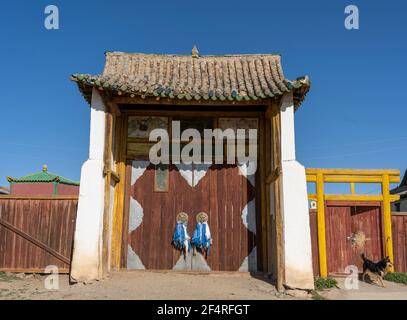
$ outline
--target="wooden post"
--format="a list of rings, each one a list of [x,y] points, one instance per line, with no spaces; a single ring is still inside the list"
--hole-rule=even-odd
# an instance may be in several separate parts
[[[278,104],[274,104],[272,111],[271,127],[272,129],[273,163],[274,205],[275,222],[276,242],[276,258],[277,280],[277,291],[284,291],[285,274],[284,261],[284,246],[283,223],[283,219],[281,207],[281,176],[279,173],[281,169],[281,125],[280,112]]]
[[[111,159],[112,151],[112,145],[113,117],[109,109],[106,114],[105,131],[105,138],[104,161],[105,189],[104,202],[103,229],[103,234],[102,265],[102,271],[105,276],[109,268],[108,264],[109,254],[108,250],[109,236],[110,196],[111,180],[111,176],[110,172],[112,168],[112,163]]]
[[[272,114],[267,112],[265,114],[265,156],[264,154],[265,162],[265,172],[268,174],[265,180],[266,202],[266,207],[267,239],[267,248],[268,252],[267,261],[267,272],[269,275],[273,273],[273,236],[272,221],[271,216],[274,209],[271,205],[272,198],[271,191],[271,186],[268,180],[273,169],[272,164],[272,156],[273,158],[272,149]]]
[[[396,183],[400,182],[400,172],[397,170],[386,169],[382,170],[360,169],[325,169],[307,168],[307,182],[316,182],[317,190],[317,194],[308,194],[309,200],[318,200],[318,210],[317,214],[318,224],[318,242],[320,265],[320,273],[321,277],[327,276],[326,249],[324,212],[325,208],[324,201],[383,202],[383,228],[385,253],[393,263],[392,227],[391,218],[391,202],[399,200],[399,195],[390,195],[390,183]],[[382,187],[382,195],[363,195],[355,194],[354,183],[381,183]],[[324,182],[347,183],[351,183],[351,195],[347,194],[343,195],[334,194],[324,195]],[[390,271],[394,271],[392,267]]]
[[[111,268],[115,270],[120,270],[121,253],[122,233],[123,223],[124,201],[125,179],[125,175],[126,165],[125,161],[126,157],[126,148],[127,126],[127,116],[121,116],[117,118],[115,139],[117,145],[115,150],[116,164],[116,172],[118,173],[120,180],[115,189],[112,229],[111,254]]]
[[[353,182],[350,183],[351,194],[355,194],[355,183]]]
[[[267,273],[268,269],[268,252],[267,229],[267,213],[266,209],[267,207],[266,202],[265,179],[265,143],[265,131],[264,118],[261,116],[259,126],[260,131],[259,138],[259,151],[260,159],[259,163],[260,179],[260,204],[261,220],[261,224],[262,262],[262,271]]]
[[[382,178],[382,183],[383,205],[383,222],[384,226],[385,248],[385,254],[389,257],[391,262],[394,262],[393,257],[392,229],[391,218],[391,206],[390,189],[389,174],[384,174]],[[391,267],[389,271],[392,272],[394,271],[394,267]]]
[[[317,205],[317,217],[318,239],[319,257],[320,277],[325,278],[328,276],[327,267],[326,244],[325,221],[325,212],[324,189],[324,178],[322,173],[317,173],[316,185]]]

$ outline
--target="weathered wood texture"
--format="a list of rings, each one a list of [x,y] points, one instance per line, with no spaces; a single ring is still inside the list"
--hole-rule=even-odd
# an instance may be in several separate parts
[[[382,218],[381,207],[372,205],[364,206],[355,206],[354,204],[340,203],[328,203],[326,205],[326,232],[328,274],[345,273],[346,267],[350,265],[356,265],[361,270],[363,262],[360,255],[363,253],[371,260],[376,261],[382,259],[384,254],[382,236]],[[350,237],[355,233],[360,231],[364,233],[367,239],[363,248],[357,248],[353,246]]]
[[[310,209],[310,224],[311,236],[312,254],[313,268],[314,276],[317,277],[320,275],[319,268],[319,258],[318,243],[318,239],[317,218],[317,211],[314,209]]]
[[[105,118],[104,157],[104,174],[105,178],[104,199],[103,229],[103,235],[102,266],[103,274],[106,275],[111,266],[108,266],[109,260],[109,231],[110,216],[111,204],[111,190],[113,186],[114,189],[114,184],[112,185],[112,175],[110,174],[113,169],[112,164],[112,144],[114,120],[112,113],[106,113]]]
[[[256,220],[256,227],[260,234],[259,243],[257,254],[258,254],[258,260],[259,270],[267,272],[268,268],[268,253],[267,230],[267,218],[266,191],[265,178],[266,174],[265,172],[266,168],[265,163],[265,137],[264,133],[265,129],[264,118],[261,116],[259,125],[260,139],[258,145],[260,158],[259,165],[258,169],[259,173],[256,178],[259,179],[255,186],[258,186],[258,199],[256,199],[260,213],[260,218]]]
[[[361,271],[362,263],[360,256],[360,251],[352,247],[351,242],[348,238],[351,234],[359,230],[365,233],[367,240],[363,251],[368,258],[372,260],[377,261],[384,257],[384,248],[385,240],[383,236],[382,221],[382,210],[380,204],[369,204],[365,203],[360,206],[343,203],[328,203],[326,210],[326,229],[327,249],[328,269],[329,273],[343,273],[346,266],[352,264],[356,265]],[[396,272],[407,272],[407,215],[393,213],[392,218],[393,247],[394,261],[394,268]],[[314,276],[319,276],[319,263],[316,210],[310,210],[310,219],[313,261]]]
[[[115,163],[118,176],[120,180],[116,186],[115,191],[113,209],[112,228],[111,251],[111,267],[114,271],[120,269],[121,264],[121,260],[123,256],[122,251],[122,238],[124,208],[125,204],[124,203],[126,168],[126,164],[125,160],[126,156],[127,132],[127,117],[119,116],[116,120],[114,143],[115,143]]]
[[[277,290],[283,291],[283,285],[285,281],[285,271],[284,264],[285,266],[284,258],[285,254],[284,249],[284,233],[283,216],[281,200],[282,193],[281,172],[282,161],[281,150],[281,117],[279,105],[272,105],[271,107],[272,117],[271,123],[272,131],[272,141],[273,155],[272,159],[273,167],[272,173],[274,177],[273,181],[274,199],[274,209],[276,249],[276,260],[277,282]]]
[[[394,263],[394,268],[396,272],[407,272],[407,214],[401,214],[393,213],[392,218],[393,245]]]
[[[144,213],[143,220],[140,226],[128,235],[128,243],[138,255],[147,269],[172,269],[180,257],[180,253],[172,248],[170,244],[176,220],[176,216],[179,212],[183,211],[189,214],[189,220],[188,231],[191,236],[195,225],[196,214],[202,211],[208,213],[213,243],[207,262],[211,269],[215,271],[237,271],[256,244],[256,235],[247,229],[242,222],[242,211],[248,202],[256,197],[256,191],[244,176],[239,174],[239,169],[234,165],[212,165],[204,177],[199,181],[198,185],[192,188],[180,174],[175,166],[170,166],[168,192],[154,192],[154,166],[150,165],[141,177],[127,190],[126,211],[131,196],[138,201],[143,208]],[[121,261],[125,268],[125,261]],[[128,228],[126,222],[124,227]]]
[[[74,198],[70,199],[64,198],[20,199],[6,198],[0,198],[0,270],[6,271],[25,272],[43,272],[48,265],[56,265],[61,273],[65,273],[69,272],[74,231],[77,207],[78,200]]]

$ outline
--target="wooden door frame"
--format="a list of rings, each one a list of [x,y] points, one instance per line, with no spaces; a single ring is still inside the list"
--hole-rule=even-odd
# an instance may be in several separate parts
[[[124,188],[123,201],[124,202],[123,209],[123,218],[121,236],[121,243],[120,264],[120,269],[127,270],[127,257],[128,243],[129,215],[131,186],[129,183],[126,183]],[[126,158],[125,165],[125,181],[129,181],[131,178],[132,165],[132,161]]]
[[[270,148],[268,157],[263,158],[266,169],[266,175],[265,183],[267,192],[267,218],[268,232],[269,236],[267,240],[269,258],[268,256],[267,271],[268,275],[271,275],[276,281],[277,290],[281,292],[285,290],[284,286],[285,278],[285,257],[284,234],[284,222],[282,210],[282,183],[281,176],[282,168],[281,145],[281,101],[270,100],[265,114],[266,123],[266,127],[270,133],[265,137],[266,151]],[[273,187],[273,206],[271,206],[271,187]],[[274,219],[270,218],[272,213]]]
[[[319,266],[319,273],[322,278],[328,277],[327,272],[325,226],[325,202],[334,200],[347,202],[352,201],[368,202],[370,203],[379,201],[382,202],[385,249],[386,255],[388,255],[393,262],[393,248],[392,233],[391,212],[390,203],[399,200],[400,195],[390,195],[390,183],[396,183],[400,182],[400,171],[391,169],[347,169],[307,168],[306,171],[307,182],[316,184],[316,194],[308,194],[308,200],[317,201],[317,224],[318,244]],[[351,188],[351,192],[355,192],[354,183],[380,183],[382,188],[381,194],[375,195],[358,194],[354,193],[348,194],[325,194],[324,185],[329,182],[338,183],[349,183]],[[390,271],[395,270],[390,267]]]
[[[261,235],[261,239],[262,260],[259,265],[261,266],[264,273],[272,273],[269,266],[272,254],[271,249],[269,233],[271,234],[269,218],[270,208],[266,200],[269,200],[266,195],[266,186],[271,181],[267,181],[266,173],[266,162],[268,161],[265,150],[265,145],[267,142],[265,129],[266,113],[268,107],[271,103],[256,104],[257,106],[264,107],[264,111],[255,110],[251,111],[247,109],[248,105],[242,105],[240,106],[232,105],[238,109],[245,107],[245,109],[237,111],[219,106],[219,111],[215,111],[195,110],[191,109],[185,110],[185,106],[180,107],[173,110],[160,110],[148,108],[154,105],[145,104],[138,109],[121,109],[115,136],[118,147],[116,149],[116,169],[120,179],[115,192],[114,208],[113,215],[111,264],[111,268],[117,270],[121,269],[123,265],[122,257],[124,248],[124,242],[127,241],[127,233],[124,231],[126,215],[125,210],[125,192],[128,184],[126,176],[127,161],[128,161],[126,152],[127,142],[127,125],[129,116],[165,116],[172,117],[176,116],[194,118],[199,118],[203,115],[207,118],[232,117],[253,117],[258,118],[259,122],[258,147],[258,165],[260,186],[257,191],[259,194],[258,199],[262,200],[257,204],[260,216],[262,229]],[[205,106],[202,103],[198,106]],[[175,104],[171,106],[179,106]]]
[[[119,270],[121,265],[122,239],[122,232],[124,220],[125,191],[126,183],[126,158],[127,136],[127,122],[128,118],[126,115],[120,114],[117,119],[115,130],[115,141],[113,142],[115,146],[116,170],[119,180],[115,188],[111,234],[111,254],[110,267],[114,270]]]

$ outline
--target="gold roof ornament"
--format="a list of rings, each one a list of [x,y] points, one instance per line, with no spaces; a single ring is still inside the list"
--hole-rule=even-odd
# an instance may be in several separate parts
[[[191,54],[193,58],[198,58],[199,56],[199,52],[195,44],[192,49]]]
[[[47,172],[47,165],[45,164],[44,163],[42,171],[45,172]]]

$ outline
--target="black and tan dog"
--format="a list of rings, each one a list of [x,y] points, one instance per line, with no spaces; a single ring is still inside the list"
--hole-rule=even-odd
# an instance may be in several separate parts
[[[365,280],[366,275],[369,275],[370,280],[377,283],[373,278],[376,278],[382,287],[385,287],[383,280],[383,278],[387,272],[387,269],[393,266],[388,256],[385,258],[377,262],[376,263],[366,258],[364,254],[361,255],[361,256],[363,260],[363,269],[362,278],[364,282]]]

